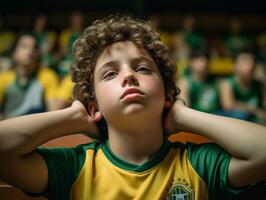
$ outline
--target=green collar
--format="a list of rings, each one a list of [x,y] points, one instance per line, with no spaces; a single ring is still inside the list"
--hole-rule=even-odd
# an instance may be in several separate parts
[[[103,152],[109,161],[113,163],[114,165],[118,167],[129,171],[138,172],[142,172],[152,168],[162,161],[165,158],[169,151],[171,146],[171,143],[166,139],[164,139],[164,141],[162,145],[156,154],[150,159],[144,163],[140,165],[135,164],[124,160],[115,155],[111,150],[109,144],[109,140],[106,141],[106,142],[101,145],[101,148]]]

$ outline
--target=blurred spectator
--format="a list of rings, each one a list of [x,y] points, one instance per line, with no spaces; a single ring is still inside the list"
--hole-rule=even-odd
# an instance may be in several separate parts
[[[188,14],[183,17],[180,30],[176,31],[172,36],[172,43],[171,47],[173,55],[173,59],[174,58],[179,69],[178,74],[179,72],[178,76],[182,76],[183,71],[188,69],[186,69],[186,68],[188,64],[190,52],[195,49],[199,49],[206,50],[207,46],[206,47],[207,44],[205,38],[200,35],[195,29],[196,29],[196,19],[194,15]]]
[[[0,15],[0,73],[7,70],[11,68],[11,60],[10,52],[13,45],[16,37],[15,33],[11,30],[6,29],[2,20],[3,20]]]
[[[40,112],[56,109],[53,104],[53,100],[55,97],[58,82],[56,74],[48,68],[44,68],[40,67],[39,62],[39,51],[37,42],[37,38],[32,34],[28,33],[24,33],[18,37],[14,47],[13,58],[14,63],[13,65],[13,69],[6,72],[0,74],[0,110],[3,118],[8,118],[21,115]]]
[[[60,33],[59,40],[59,44],[61,56],[61,59],[58,65],[57,73],[58,73],[61,78],[62,78],[69,73],[70,67],[71,67],[73,63],[72,50],[72,46],[74,42],[80,35],[83,30],[83,14],[79,11],[75,11],[71,13],[70,20],[70,27],[67,28]]]
[[[189,70],[183,78],[178,82],[178,86],[180,87],[181,91],[181,96],[186,102],[188,106],[194,109],[205,112],[214,113],[218,112],[220,110],[219,95],[219,86],[217,80],[209,75],[208,71],[209,57],[207,53],[201,50],[195,50],[191,52],[189,63]]]
[[[181,28],[178,32],[178,33],[180,36],[186,43],[190,49],[190,50],[195,49],[200,49],[198,48],[205,49],[206,47],[206,40],[195,30],[196,28],[196,20],[195,16],[191,15],[185,15],[182,21]]]
[[[262,33],[258,36],[256,43],[257,41],[258,51],[258,62],[264,65],[265,67],[266,65],[266,32]]]
[[[245,33],[243,32],[242,28],[242,24],[240,19],[236,18],[231,18],[229,24],[229,30],[227,34],[224,39],[224,44],[227,49],[230,56],[234,57],[237,53],[243,49],[246,49],[251,47],[251,40],[249,36]]]
[[[212,37],[210,41],[211,41],[210,44],[211,51],[210,52],[211,56],[210,60],[209,73],[215,75],[222,76],[229,75],[233,74],[233,61],[231,57],[230,57],[226,48],[220,38],[216,37]]]
[[[175,61],[176,65],[178,68],[178,77],[180,77],[185,73],[183,72],[188,69],[185,68],[188,66],[189,55],[190,49],[184,39],[180,34],[176,33],[175,32],[172,36],[172,42],[171,49],[173,60]]]
[[[65,54],[69,52],[69,47],[72,47],[72,44],[75,39],[80,35],[83,30],[83,14],[79,11],[73,11],[70,16],[70,23],[69,27],[63,30],[60,34],[59,38],[59,42],[60,50],[62,54]]]
[[[36,16],[33,27],[33,31],[35,35],[36,35],[38,39],[38,43],[40,48],[40,52],[41,66],[48,67],[54,67],[55,64],[55,60],[52,53],[55,47],[56,41],[56,32],[51,30],[48,30],[47,25],[48,27],[47,16],[44,14],[40,14]]]
[[[226,115],[232,117],[255,122],[265,124],[266,120],[266,113],[265,109],[266,103],[266,94],[265,85],[258,81],[253,78],[255,66],[255,55],[248,51],[243,51],[236,55],[234,65],[234,75],[226,79],[221,82],[221,103]]]
[[[266,85],[266,32],[259,34],[259,37],[258,35],[256,43],[257,45],[257,55],[258,59],[257,60],[257,64],[255,72],[255,77],[256,79],[261,81],[262,82]]]
[[[171,44],[171,34],[169,32],[162,29],[162,20],[160,15],[156,13],[150,15],[148,20],[150,23],[153,29],[154,29],[160,33],[160,38],[163,43],[169,47]]]

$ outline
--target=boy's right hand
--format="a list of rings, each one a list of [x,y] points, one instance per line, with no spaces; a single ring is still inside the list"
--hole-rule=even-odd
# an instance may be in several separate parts
[[[85,135],[96,139],[100,139],[100,132],[96,124],[97,121],[101,120],[101,118],[93,116],[90,116],[87,111],[83,104],[80,101],[76,100],[72,103],[71,108],[75,110],[77,114],[74,117],[78,119],[79,122],[80,120],[80,124],[77,125],[80,126],[79,129],[82,127],[82,129],[81,133]]]

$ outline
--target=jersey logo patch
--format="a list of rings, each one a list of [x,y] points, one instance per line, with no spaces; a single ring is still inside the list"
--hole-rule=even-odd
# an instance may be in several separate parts
[[[166,196],[166,200],[194,200],[194,197],[193,192],[189,186],[185,184],[181,184],[180,183],[172,185],[171,189],[169,191]]]

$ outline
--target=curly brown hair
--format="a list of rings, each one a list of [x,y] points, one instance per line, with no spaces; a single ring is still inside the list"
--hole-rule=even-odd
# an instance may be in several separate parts
[[[95,97],[93,83],[93,74],[97,59],[103,50],[108,46],[114,43],[122,41],[132,41],[135,45],[143,47],[146,49],[154,60],[158,67],[164,83],[166,98],[167,99],[175,100],[180,91],[175,85],[176,77],[176,67],[171,60],[168,48],[160,41],[160,35],[152,27],[149,22],[143,21],[138,19],[134,19],[130,16],[126,15],[112,15],[101,20],[97,20],[84,31],[83,35],[79,37],[73,46],[73,52],[75,57],[76,65],[71,69],[72,75],[72,81],[75,83],[73,96],[74,100],[79,100],[87,107],[90,100],[95,100]]]

